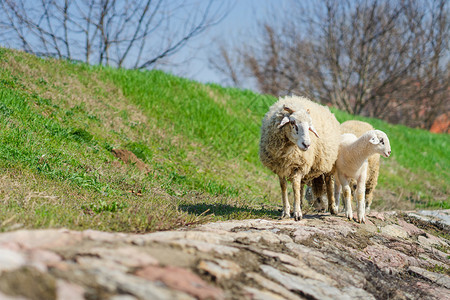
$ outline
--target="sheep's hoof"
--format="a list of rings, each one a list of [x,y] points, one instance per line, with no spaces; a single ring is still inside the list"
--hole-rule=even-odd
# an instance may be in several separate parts
[[[338,210],[336,206],[334,205],[333,205],[329,207],[330,214],[335,215],[339,214],[338,213]]]
[[[294,220],[296,221],[300,221],[302,219],[302,215],[301,212],[294,212]]]
[[[365,213],[364,204],[365,204],[364,201],[362,206],[358,208],[358,214],[357,212],[358,222],[361,223],[365,223]]]
[[[347,211],[346,213],[346,217],[350,220],[354,219],[353,218],[353,213],[350,211],[351,212]]]
[[[286,211],[283,211],[281,217],[279,218],[284,219],[289,219],[290,217],[290,213]]]

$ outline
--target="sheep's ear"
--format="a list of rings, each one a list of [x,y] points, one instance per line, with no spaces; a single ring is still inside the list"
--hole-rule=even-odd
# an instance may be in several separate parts
[[[314,133],[317,138],[320,138],[317,132],[312,124],[311,124],[309,128],[310,131]]]
[[[285,116],[277,127],[280,128],[284,126],[286,124],[290,122],[290,119],[289,118]]]
[[[295,113],[293,112],[295,111],[290,108],[284,105],[283,106],[283,110],[287,111],[289,114],[290,114]]]
[[[371,143],[375,145],[379,144],[380,142],[380,140],[375,136],[373,137],[368,141]]]

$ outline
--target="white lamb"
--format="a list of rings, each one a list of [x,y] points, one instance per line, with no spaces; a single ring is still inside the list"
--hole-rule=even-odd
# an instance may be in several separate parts
[[[301,207],[304,184],[324,173],[327,185],[327,194],[329,199],[333,198],[331,174],[338,153],[340,133],[340,124],[328,108],[302,97],[292,96],[279,99],[276,103],[271,106],[262,123],[259,155],[263,164],[278,175],[281,188],[283,208],[282,218],[290,217],[290,208],[287,190],[287,180],[292,181],[294,196],[294,219],[299,221],[302,217]],[[329,201],[329,211],[334,214],[337,212],[334,201]],[[314,135],[310,136],[310,130]]]
[[[370,130],[358,138],[353,134],[347,133],[341,135],[341,142],[339,148],[339,154],[336,162],[335,173],[335,197],[338,204],[339,197],[342,187],[347,218],[352,219],[353,215],[351,205],[351,194],[350,183],[351,179],[355,179],[357,183],[357,187],[355,193],[355,197],[357,201],[357,213],[359,222],[365,223],[365,185],[367,176],[368,158],[372,155],[378,153],[385,157],[389,157],[391,153],[391,149],[388,137],[385,133],[379,130]]]
[[[379,171],[380,165],[380,155],[377,153],[368,157],[368,163],[367,176],[365,186],[365,194],[366,212],[369,212],[373,200],[374,192],[378,182]],[[341,133],[351,133],[355,134],[358,138],[368,131],[374,130],[373,126],[368,123],[362,121],[354,120],[350,120],[341,124]],[[356,183],[353,179],[351,185],[353,193],[354,188],[355,190]],[[335,205],[339,206],[339,202]]]
[[[380,154],[376,153],[368,158],[368,163],[367,176],[365,186],[365,191],[366,213],[370,211],[375,189],[377,185],[380,165]],[[312,187],[308,187],[306,191],[306,199],[313,204],[314,208],[319,211],[325,211],[328,205],[328,200],[326,197],[325,183],[322,176],[312,180]],[[358,138],[367,132],[374,129],[372,125],[362,121],[354,120],[350,120],[341,124],[341,133],[350,133],[355,134],[357,138]],[[352,180],[350,184],[353,194],[356,187],[356,181]],[[339,202],[337,202],[335,206],[339,207]]]

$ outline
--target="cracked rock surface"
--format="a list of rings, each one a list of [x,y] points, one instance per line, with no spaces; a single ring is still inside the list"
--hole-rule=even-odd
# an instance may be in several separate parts
[[[450,299],[450,235],[448,220],[450,210],[440,211],[446,218],[436,218],[436,214],[422,211],[398,213],[392,212],[374,212],[369,215],[366,224],[358,224],[343,217],[326,214],[308,215],[298,223],[292,220],[266,220],[260,219],[211,223],[192,228],[140,235],[94,231],[72,231],[64,229],[20,230],[0,234],[0,299],[106,299],[121,300],[144,299]]]

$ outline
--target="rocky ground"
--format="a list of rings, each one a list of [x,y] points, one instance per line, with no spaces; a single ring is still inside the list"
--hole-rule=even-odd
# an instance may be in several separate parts
[[[450,229],[449,210],[438,213],[434,212],[372,213],[366,225],[348,221],[343,216],[307,215],[300,223],[289,220],[248,220],[212,223],[193,228],[140,235],[102,232],[89,230],[81,232],[59,229],[14,231],[0,234],[0,299],[111,299],[118,300],[147,299],[450,299]]]

